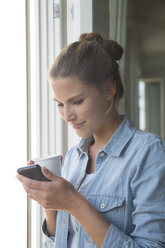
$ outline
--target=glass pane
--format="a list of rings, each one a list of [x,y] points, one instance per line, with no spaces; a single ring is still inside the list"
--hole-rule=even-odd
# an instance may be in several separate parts
[[[160,135],[161,128],[160,123],[160,107],[161,109],[160,102],[160,84],[155,82],[151,82],[153,83],[148,83],[147,87],[148,89],[148,111],[149,109],[148,118],[148,123],[149,123],[148,127],[148,131],[150,131],[156,133]]]
[[[157,135],[161,135],[161,89],[162,83],[157,81],[153,82],[147,81],[148,82],[140,81],[139,84],[139,100],[138,104],[139,110],[139,127],[141,130],[153,132],[159,134]]]
[[[139,93],[139,102],[138,107],[139,105],[139,128],[142,130],[146,130],[146,111],[145,96],[145,82],[141,81],[139,83],[139,89],[138,87]]]
[[[156,1],[152,0],[148,0],[144,1],[140,0],[128,0],[127,13],[126,37],[125,54],[125,73],[124,84],[125,82],[126,111],[134,123],[141,128],[145,130],[154,132],[164,137],[164,118],[162,114],[164,111],[164,103],[165,93],[164,86],[165,70],[164,71],[165,62],[165,0],[160,0]],[[145,89],[143,93],[139,91],[142,85],[141,80]],[[146,104],[145,109],[145,113],[141,105],[142,102]],[[143,97],[137,93],[143,94]],[[142,119],[142,114],[143,116],[143,122]]]
[[[122,112],[125,112],[136,126],[149,131],[153,131],[159,134],[163,137],[165,136],[165,117],[164,112],[165,86],[164,88],[165,80],[165,69],[164,71],[165,62],[165,0],[154,1],[156,0],[118,0],[120,1],[112,0],[105,0],[101,1],[97,0],[93,2],[93,30],[97,32],[101,32],[106,38],[110,38],[117,41],[124,49],[124,54],[122,58],[119,62],[121,76],[123,81],[125,92],[125,96],[119,107]],[[143,101],[139,91],[141,87],[139,83],[143,81],[148,84],[148,82],[161,82],[160,92],[158,88],[159,86],[154,83],[154,87],[151,83],[149,88],[153,96],[149,98],[153,102],[148,105],[150,113],[152,111],[151,104],[155,110],[150,117],[150,125],[146,122],[148,117],[144,118],[145,112],[139,104],[145,103],[147,99],[143,99]],[[160,101],[156,101],[160,93]],[[146,98],[146,94],[143,96]]]
[[[0,189],[1,200],[0,207],[0,218],[1,222],[0,227],[1,238],[0,245],[2,247],[10,247],[25,248],[27,244],[26,237],[26,195],[22,187],[15,177],[17,168],[25,165],[27,156],[26,153],[26,76],[26,59],[25,55],[26,50],[25,45],[25,2],[21,0],[15,1],[0,1],[0,28],[1,32],[0,49],[1,82],[0,85],[0,111],[1,115],[0,128],[0,137],[1,157],[0,172],[1,170]]]

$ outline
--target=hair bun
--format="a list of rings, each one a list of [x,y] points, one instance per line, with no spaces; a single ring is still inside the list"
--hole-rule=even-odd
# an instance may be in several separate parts
[[[87,34],[89,33],[84,33],[80,35],[79,39],[80,43],[82,41],[92,41],[97,43],[101,45],[102,44],[104,43],[104,39],[101,34],[102,33],[96,32],[92,32],[94,33],[91,33]]]
[[[103,48],[104,48],[114,60],[120,60],[122,56],[123,52],[123,48],[115,41],[111,40],[108,40],[104,39],[100,32],[94,32],[92,33],[85,33],[81,34],[79,38],[79,42],[88,41],[95,42]]]
[[[108,51],[110,55],[116,60],[120,60],[123,54],[123,50],[124,51],[122,47],[115,41],[111,40],[107,40],[106,43],[106,47],[107,53]]]

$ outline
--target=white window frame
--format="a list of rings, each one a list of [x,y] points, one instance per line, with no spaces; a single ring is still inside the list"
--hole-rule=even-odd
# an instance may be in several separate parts
[[[15,177],[17,173],[17,168],[22,166],[26,163],[27,157],[27,124],[26,97],[27,93],[26,84],[26,48],[25,25],[25,1],[19,0],[17,1],[1,1],[0,6],[0,25],[1,33],[0,52],[1,56],[0,60],[1,72],[0,99],[0,110],[1,116],[0,129],[1,165],[1,177],[0,186],[1,204],[0,208],[1,216],[1,226],[0,230],[1,236],[1,247],[7,247],[14,246],[12,247],[22,248],[26,247],[27,232],[26,205],[26,195],[21,185]]]
[[[68,24],[67,31],[67,44],[71,44],[70,43],[75,41],[78,40],[79,37],[81,33],[88,33],[92,32],[93,28],[93,17],[92,11],[93,7],[92,0],[67,0],[67,26]]]
[[[49,86],[47,82],[47,70],[52,64],[55,58],[62,48],[72,41],[76,41],[81,33],[86,32],[92,32],[92,0],[51,0],[47,1],[39,0],[32,1],[30,0],[26,0],[26,20],[27,42],[27,81],[28,93],[27,97],[28,127],[28,159],[32,159],[33,134],[36,132],[36,150],[35,157],[41,157],[59,153],[64,156],[69,148],[76,143],[80,139],[74,134],[73,130],[68,130],[68,126],[64,122],[59,115],[56,107],[52,99],[52,94]],[[27,202],[28,206],[27,220],[28,218],[27,244],[27,248],[42,248],[42,237],[41,226],[44,216],[42,209],[37,203],[34,210],[34,204],[29,198]],[[31,78],[31,53],[30,34],[31,30],[30,25],[30,4],[35,3],[35,8],[36,52],[35,56],[36,64],[36,97],[36,107],[31,104],[32,92],[32,88],[33,84]],[[36,120],[35,119],[36,126],[34,126],[32,119],[32,112],[35,112]],[[74,10],[74,19],[72,19],[72,14],[70,8],[73,4]],[[36,224],[36,226],[32,235],[32,225]],[[32,222],[32,216],[36,218],[36,220]],[[33,235],[35,235],[35,245],[33,241]],[[34,215],[33,211],[37,213]]]
[[[27,0],[25,0],[25,15],[26,33],[26,77],[27,99],[26,97],[27,101],[27,160],[29,160],[31,155],[31,99],[30,101],[31,95],[31,79],[30,54],[30,28],[29,9],[29,1]],[[27,199],[27,248],[31,248],[31,225],[31,201],[28,196]]]

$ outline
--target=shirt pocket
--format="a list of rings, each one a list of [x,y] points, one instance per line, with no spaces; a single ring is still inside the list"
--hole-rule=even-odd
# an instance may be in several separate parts
[[[113,224],[119,228],[122,229],[124,228],[124,222],[125,208],[125,204],[124,197],[119,196],[115,195],[116,196],[106,195],[90,195],[87,200],[88,200],[91,204],[99,213],[103,215],[105,219],[106,219],[112,224]]]

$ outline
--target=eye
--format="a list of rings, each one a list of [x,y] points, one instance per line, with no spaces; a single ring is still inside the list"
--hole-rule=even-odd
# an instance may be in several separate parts
[[[75,103],[73,104],[77,104],[77,105],[82,103],[84,100],[82,99],[78,101],[73,102]]]
[[[58,107],[63,107],[63,104],[62,103],[58,103],[57,106]]]

